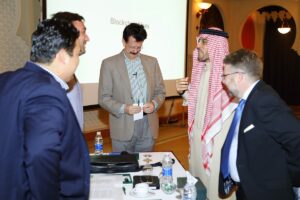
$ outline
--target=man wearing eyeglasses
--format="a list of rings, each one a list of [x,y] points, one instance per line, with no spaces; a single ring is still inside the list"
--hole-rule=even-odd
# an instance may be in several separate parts
[[[224,60],[224,72],[222,76],[222,82],[229,92],[240,100],[239,105],[237,109],[229,131],[221,152],[221,165],[219,187],[219,195],[222,197],[230,196],[233,190],[236,189],[236,195],[238,200],[264,200],[268,199],[277,200],[294,200],[293,186],[300,186],[300,122],[294,115],[290,109],[274,90],[260,79],[262,75],[262,62],[254,52],[245,49],[241,49],[226,56]],[[226,156],[226,150],[228,146],[228,156]],[[237,113],[241,113],[239,117]]]
[[[156,58],[146,55],[140,53],[142,48],[143,43],[147,36],[147,33],[142,24],[131,23],[123,30],[123,43],[124,49],[118,54],[103,60],[101,67],[99,86],[99,105],[109,112],[110,126],[110,135],[112,139],[112,149],[116,152],[126,151],[131,152],[142,152],[153,151],[154,142],[158,135],[159,124],[157,111],[164,101],[165,97],[165,88],[160,68]]]

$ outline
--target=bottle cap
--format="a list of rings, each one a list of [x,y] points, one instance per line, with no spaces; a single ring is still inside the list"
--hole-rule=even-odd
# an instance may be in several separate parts
[[[189,184],[195,185],[196,184],[198,180],[194,177],[191,175],[189,171],[186,171],[187,181],[188,185]]]

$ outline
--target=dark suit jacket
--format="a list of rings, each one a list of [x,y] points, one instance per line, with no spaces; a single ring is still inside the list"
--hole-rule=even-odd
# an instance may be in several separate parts
[[[123,140],[129,140],[132,138],[134,130],[134,124],[133,115],[121,114],[119,112],[120,107],[124,104],[132,105],[134,103],[132,95],[130,81],[125,61],[124,52],[123,52],[103,60],[101,68],[99,83],[99,105],[110,113],[109,117],[110,121],[110,134],[113,139]],[[157,59],[153,57],[141,54],[140,56],[146,77],[147,81],[147,102],[156,101],[159,107],[152,113],[147,115],[152,136],[156,139],[158,135],[159,125],[157,110],[163,103],[165,98],[165,88],[160,68]]]
[[[237,167],[242,187],[246,194],[249,200],[294,200],[292,186],[300,186],[300,122],[286,104],[281,99],[276,92],[261,80],[252,90],[247,100],[243,111],[239,129],[237,163]],[[219,193],[222,194],[222,179],[220,175]],[[251,129],[247,128],[252,124],[254,127]]]
[[[0,75],[0,199],[11,200],[25,200],[37,199],[41,200],[74,199],[88,199],[89,187],[89,156],[88,149],[73,110],[66,96],[66,92],[56,80],[47,72],[33,63],[28,62],[24,67],[14,72],[8,72]]]

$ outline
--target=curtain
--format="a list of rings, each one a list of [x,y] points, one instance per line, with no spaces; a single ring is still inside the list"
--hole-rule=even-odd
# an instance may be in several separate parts
[[[35,30],[39,20],[41,11],[40,4],[39,0],[17,0],[20,12],[20,20],[19,25],[17,31],[17,36],[21,37],[26,43],[28,45],[32,44],[31,43],[31,35],[34,30]]]
[[[277,29],[279,27],[282,25],[282,21],[278,17],[275,23],[272,18],[270,20],[266,20],[265,26],[264,43],[264,52],[263,50],[264,58],[264,68],[263,77],[264,81],[273,87],[286,102],[290,105],[300,105],[300,58],[296,51],[291,48],[294,42],[296,34],[296,27],[293,18],[288,19],[288,23],[291,29],[290,33],[284,34],[280,34]]]

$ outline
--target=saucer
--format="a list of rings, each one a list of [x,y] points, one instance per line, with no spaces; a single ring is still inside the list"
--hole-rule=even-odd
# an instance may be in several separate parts
[[[132,191],[131,189],[130,195],[137,198],[144,198],[149,197],[155,194],[154,192],[149,191],[145,194],[140,195],[142,194],[137,194],[134,189]]]

